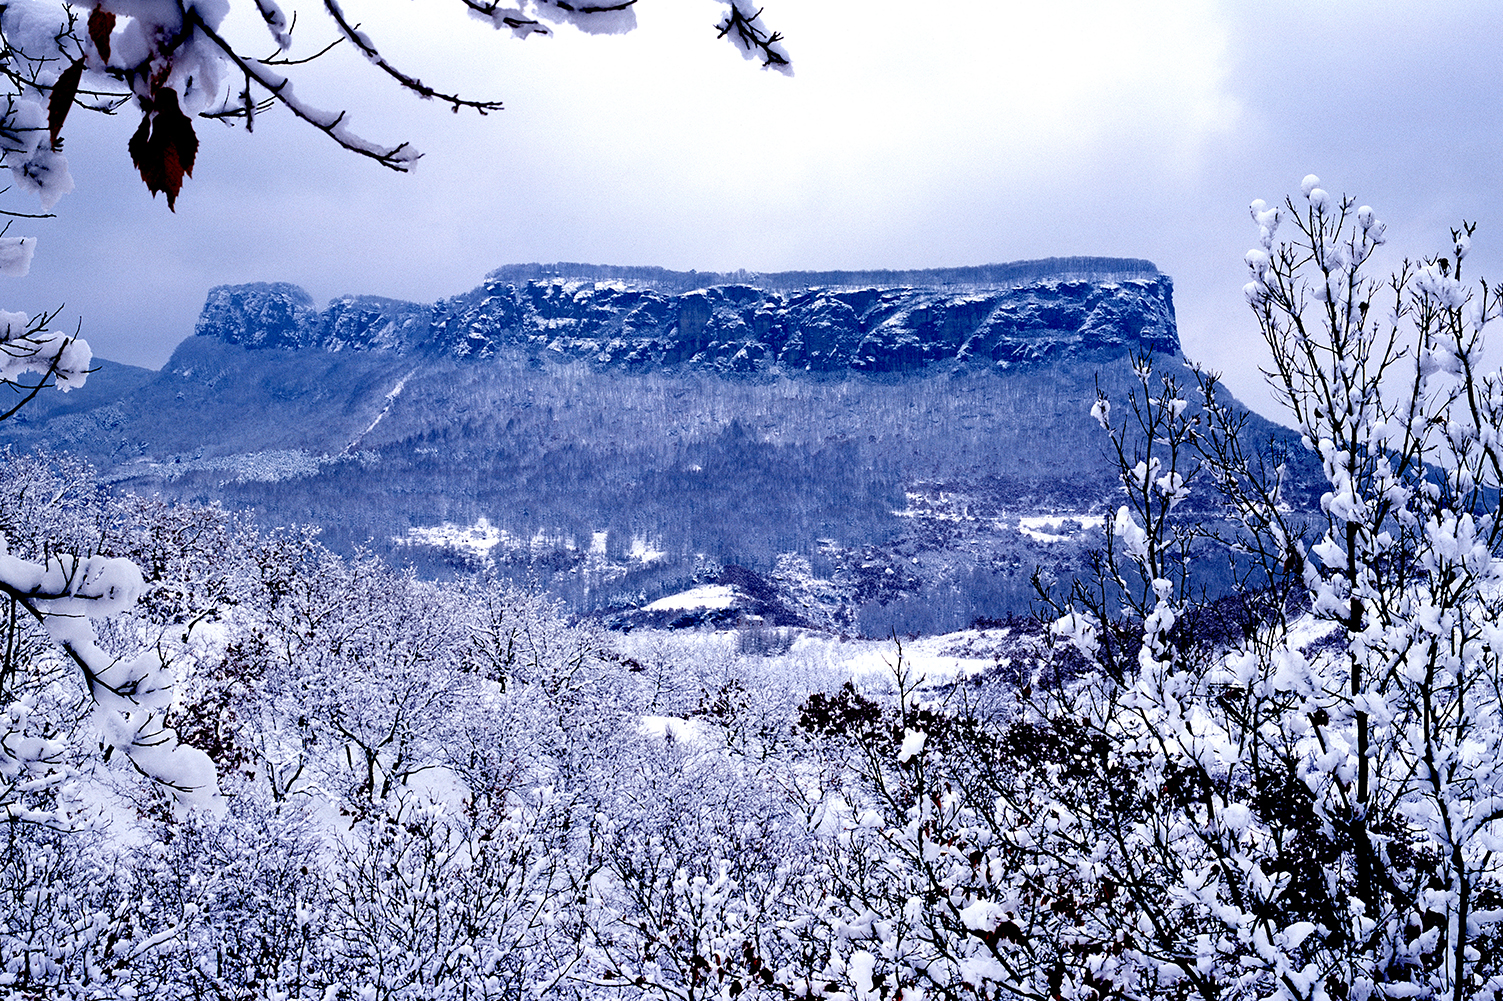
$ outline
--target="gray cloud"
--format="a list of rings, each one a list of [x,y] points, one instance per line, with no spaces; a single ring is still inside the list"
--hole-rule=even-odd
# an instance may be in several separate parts
[[[252,136],[203,123],[198,168],[171,214],[138,183],[124,150],[132,118],[70,120],[67,151],[79,189],[58,205],[59,218],[25,228],[41,238],[31,277],[7,282],[3,307],[35,310],[65,302],[101,356],[156,367],[189,331],[209,285],[252,280],[295,280],[321,299],[357,291],[426,300],[465,290],[503,262],[575,260],[710,270],[945,266],[1077,253],[1147,257],[1175,277],[1186,352],[1226,372],[1233,389],[1259,402],[1255,334],[1241,301],[1242,255],[1253,236],[1244,208],[1251,197],[1279,198],[1308,171],[1376,206],[1399,249],[1417,256],[1433,249],[1460,216],[1482,221],[1476,262],[1497,275],[1503,231],[1498,67],[1482,41],[1503,37],[1503,10],[1485,2],[1446,5],[1178,3],[949,4],[920,17],[910,4],[867,0],[859,23],[835,0],[768,5],[767,18],[787,33],[796,77],[761,73],[712,38],[713,5],[701,0],[642,0],[639,29],[629,36],[515,40],[460,18],[413,17],[411,3],[377,0],[366,9],[368,30],[425,80],[507,100],[508,111],[485,118],[457,114],[392,91],[367,65],[343,55],[326,60],[298,84],[304,99],[351,109],[356,127],[378,139],[409,138],[428,154],[412,176],[397,176],[341,151],[281,114],[266,115]]]

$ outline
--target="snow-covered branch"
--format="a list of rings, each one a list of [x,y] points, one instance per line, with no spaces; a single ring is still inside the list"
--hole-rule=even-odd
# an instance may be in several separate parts
[[[130,560],[57,555],[40,564],[14,557],[0,540],[0,592],[39,622],[53,642],[76,665],[95,709],[94,717],[106,755],[119,749],[140,773],[169,791],[181,806],[213,807],[218,795],[216,770],[205,753],[182,744],[163,718],[172,701],[173,690],[167,661],[157,649],[147,649],[131,659],[108,654],[98,644],[93,623],[132,609],[145,587],[140,570]]]
[[[129,151],[149,190],[166,194],[171,207],[192,167],[198,144],[190,120],[199,115],[220,120],[244,118],[249,128],[257,114],[279,104],[350,151],[399,172],[409,170],[418,156],[407,143],[376,144],[350,131],[344,111],[323,111],[294,93],[293,83],[277,68],[292,68],[322,56],[332,44],[303,59],[289,57],[296,17],[289,18],[274,0],[253,0],[278,49],[274,58],[255,58],[236,47],[221,30],[228,3],[83,3],[89,14],[82,24],[73,9],[41,0],[9,5],[0,16],[0,77],[11,87],[0,113],[0,163],[11,168],[18,187],[39,194],[45,211],[73,186],[59,149],[71,107],[110,112],[133,99],[145,116]],[[584,5],[556,0],[522,0],[513,7],[486,0],[460,0],[473,16],[520,36],[551,33],[543,21],[567,22],[586,32],[620,33],[635,27],[634,0]],[[339,0],[320,0],[319,8],[333,26],[337,42],[347,42],[399,88],[446,105],[485,113],[501,110],[502,102],[438,90],[390,61]],[[760,12],[734,0],[726,0],[728,9],[716,31],[765,67],[788,71],[790,64],[779,33],[764,26]],[[227,79],[244,80],[243,88],[225,88]]]

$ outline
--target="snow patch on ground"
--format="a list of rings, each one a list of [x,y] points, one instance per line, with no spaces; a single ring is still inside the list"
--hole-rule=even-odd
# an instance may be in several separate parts
[[[460,811],[474,797],[471,789],[455,772],[444,766],[437,765],[423,769],[407,777],[404,784],[407,790],[430,805],[456,812]]]
[[[737,598],[737,593],[732,585],[703,585],[683,592],[657,599],[645,606],[644,611],[661,611],[703,609],[723,609],[732,607]]]
[[[892,640],[859,640],[830,646],[828,662],[841,673],[862,684],[886,681],[894,677],[900,651],[904,667],[922,684],[943,684],[970,677],[998,665],[992,656],[956,655],[957,638],[964,634],[947,634],[901,641],[901,646]]]
[[[632,559],[645,563],[651,563],[666,558],[667,552],[653,548],[645,537],[633,537],[629,554]]]
[[[677,743],[694,743],[704,739],[704,724],[700,721],[667,716],[643,716],[638,731],[646,736],[659,738]]]
[[[973,509],[973,500],[963,494],[944,491],[910,491],[905,494],[907,507],[891,512],[894,516],[924,521],[986,524],[996,531],[1015,531],[1037,542],[1052,543],[1074,540],[1091,531],[1101,530],[1105,522],[1105,515],[1070,512],[1032,513],[1020,514],[979,512]]]
[[[811,690],[833,691],[848,679],[864,689],[883,689],[891,687],[900,649],[903,666],[925,685],[941,686],[991,670],[1022,671],[1034,663],[1026,654],[1027,643],[1015,629],[1004,628],[970,629],[943,635],[902,640],[900,646],[891,639],[855,639],[812,630],[792,629],[793,644],[782,654],[761,662],[785,682],[797,678]],[[665,630],[644,628],[614,637],[622,652],[643,662],[696,662],[712,664],[736,658],[738,631],[702,629]]]
[[[482,559],[488,558],[496,551],[512,555],[528,553],[544,553],[555,550],[578,550],[581,543],[560,531],[539,530],[528,539],[491,524],[487,517],[481,515],[473,524],[467,525],[445,522],[435,526],[409,528],[405,536],[395,536],[391,539],[396,545],[423,546],[453,550]],[[609,533],[605,531],[591,532],[586,552],[593,571],[600,572],[609,568],[606,558]],[[654,548],[645,537],[634,537],[627,558],[628,563],[645,565],[664,559],[667,552]]]
[[[1018,531],[1037,541],[1044,542],[1054,542],[1067,541],[1088,532],[1102,530],[1105,523],[1105,515],[1072,515],[1022,516],[1018,518]]]
[[[447,522],[431,527],[418,527],[410,528],[406,537],[396,537],[393,541],[399,544],[419,544],[442,548],[450,548],[481,557],[487,556],[495,547],[505,541],[513,538],[510,534],[491,525],[486,517],[482,516],[472,526],[460,526]]]
[[[398,380],[393,389],[385,395],[385,403],[382,408],[375,416],[368,426],[345,447],[344,452],[349,453],[357,449],[366,436],[370,434],[381,422],[391,409],[395,401],[401,394],[407,382],[416,371],[416,369]]]

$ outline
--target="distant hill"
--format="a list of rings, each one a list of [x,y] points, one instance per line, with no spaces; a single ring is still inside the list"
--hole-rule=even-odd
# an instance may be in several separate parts
[[[685,292],[714,286],[739,284],[780,291],[844,287],[941,287],[970,286],[996,288],[1027,285],[1044,280],[1083,280],[1096,283],[1138,279],[1155,279],[1162,275],[1151,262],[1139,259],[1095,257],[1067,257],[963,267],[905,270],[750,272],[743,270],[731,273],[678,272],[656,267],[611,266],[571,263],[507,265],[486,275],[487,284],[498,282],[514,284],[555,279],[579,279],[601,282],[622,282],[669,292]]]
[[[254,506],[264,523],[317,522],[339,547],[363,544],[437,574],[491,563],[554,589],[578,610],[618,614],[695,586],[730,579],[746,594],[757,579],[807,596],[773,603],[782,623],[807,618],[853,631],[935,631],[1027,609],[1036,564],[1071,573],[1121,490],[1089,409],[1097,388],[1125,397],[1131,352],[1148,353],[1169,369],[1181,366],[1170,279],[1144,260],[1072,258],[924,272],[854,272],[715,275],[581,265],[517,265],[494,271],[477,290],[429,305],[366,296],[338,298],[320,310],[303,289],[282,283],[213,288],[195,330],[158,374],[108,364],[74,394],[49,394],[0,428],[0,440],[77,450],[119,488]],[[1280,431],[1254,418],[1249,433],[1273,438]]]

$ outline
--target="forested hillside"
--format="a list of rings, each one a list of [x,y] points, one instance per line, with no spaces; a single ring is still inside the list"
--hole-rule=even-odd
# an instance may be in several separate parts
[[[768,576],[785,556],[804,559],[826,600],[818,619],[869,634],[940,631],[1028,609],[1037,565],[1067,574],[1099,540],[1099,523],[1122,489],[1088,413],[1098,389],[1120,398],[1130,382],[1133,351],[1179,364],[1169,281],[1145,262],[1087,258],[896,276],[934,284],[800,286],[807,277],[854,282],[884,275],[735,276],[741,283],[697,287],[694,275],[581,268],[501,269],[476,291],[428,306],[367,298],[337,299],[321,311],[295,286],[241,286],[211,291],[198,327],[158,375],[107,368],[76,393],[42,400],[0,430],[12,442],[78,450],[118,489],[253,508],[264,525],[311,522],[324,528],[324,541],[346,554],[361,544],[430,575],[464,572],[486,564],[562,596],[574,611],[616,613],[718,578],[731,566]],[[1254,419],[1248,434],[1267,443],[1275,429]],[[1029,530],[1041,518],[1057,531]]]
[[[1334,201],[1308,177],[1305,208],[1252,205],[1259,233],[1246,290],[1303,447],[1320,458],[1319,504],[1306,504],[1283,442],[1259,443],[1213,376],[1136,356],[1125,395],[1102,384],[1088,406],[1121,492],[1084,567],[1036,576],[1042,614],[939,637],[873,642],[843,635],[841,580],[788,551],[765,574],[721,565],[714,581],[619,614],[616,631],[484,569],[431,581],[358,549],[345,556],[320,544],[316,528],[259,530],[243,511],[109,492],[77,458],[0,453],[0,581],[11,613],[1,621],[0,804],[7,822],[0,864],[0,984],[16,997],[464,1001],[555,996],[585,1001],[1021,999],[1493,999],[1503,983],[1503,873],[1498,854],[1503,762],[1503,609],[1500,592],[1503,375],[1479,371],[1483,328],[1503,311],[1489,286],[1466,287],[1448,257],[1404,269],[1379,286],[1364,271],[1386,232],[1369,207]],[[739,592],[767,611],[707,630],[659,630],[647,617],[718,609]],[[921,524],[974,520],[937,497],[912,496],[900,516]],[[1016,529],[1047,546],[1086,527],[1029,516]],[[1366,297],[1383,287],[1399,298],[1382,319]],[[664,559],[643,540],[627,556],[646,565]],[[592,537],[589,553],[609,561],[609,529]],[[1207,546],[1233,580],[1208,575]]]

